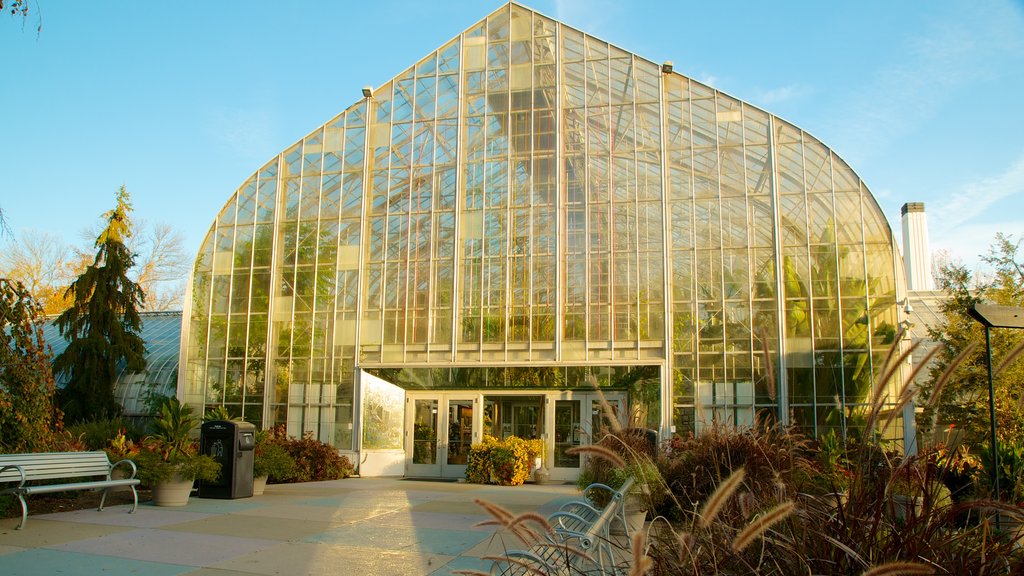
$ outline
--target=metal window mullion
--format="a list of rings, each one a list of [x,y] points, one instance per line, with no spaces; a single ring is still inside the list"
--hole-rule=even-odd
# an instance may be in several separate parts
[[[816,293],[814,289],[815,275],[811,263],[811,225],[810,205],[808,195],[806,154],[805,133],[801,128],[800,133],[800,153],[802,192],[804,205],[805,229],[808,233],[806,240],[806,253],[808,268],[807,272],[809,308],[809,323],[812,366],[811,370],[812,392],[811,404],[813,408],[814,433],[816,437],[818,431],[817,414],[817,371],[813,368],[816,364],[817,346],[816,340],[817,332],[814,321],[816,310],[815,299]]]
[[[465,42],[466,36],[464,32],[459,35],[458,81],[457,86],[456,138],[455,149],[453,156],[456,175],[456,186],[453,213],[453,237],[451,316],[451,325],[449,362],[455,362],[460,332],[461,307],[463,302],[460,283],[459,263],[464,261],[463,241],[461,231],[461,215],[465,202],[465,173],[466,162],[464,158],[463,133],[465,127],[464,106],[463,97],[466,93],[465,78]]]
[[[391,264],[389,249],[391,242],[389,231],[392,217],[390,208],[392,191],[392,175],[393,165],[391,157],[394,146],[395,106],[394,107],[395,98],[399,90],[397,81],[391,81],[391,101],[392,105],[388,121],[388,137],[389,147],[385,194],[387,200],[384,212],[383,241],[382,250],[382,269],[380,299],[381,326],[382,326],[378,340],[381,352],[381,358],[383,358],[386,336],[388,311],[387,307],[388,293],[391,288],[387,281],[387,273]],[[410,140],[410,152],[413,146]],[[396,294],[396,305],[398,300]]]
[[[372,180],[370,166],[373,162],[371,142],[373,137],[372,104],[372,97],[365,98],[363,158],[361,169],[361,203],[360,234],[358,248],[356,293],[354,329],[353,374],[352,409],[353,424],[352,449],[358,452],[362,449],[362,422],[363,418],[362,401],[362,389],[360,375],[361,367],[360,363],[362,342],[362,325],[366,310],[364,299],[365,285],[368,280],[366,272],[368,261],[367,257],[368,239],[371,221],[370,212],[370,196],[369,192],[372,188]],[[346,113],[346,135],[348,127],[348,117]],[[348,165],[343,160],[343,170]]]
[[[415,155],[415,140],[418,124],[416,116],[416,95],[418,91],[417,77],[414,65],[412,75],[412,93],[409,98],[412,111],[409,126],[409,153],[404,161],[408,171],[408,178],[405,219],[406,223],[405,232],[406,241],[405,254],[405,277],[404,302],[400,303],[396,300],[396,305],[402,305],[404,310],[401,336],[402,355],[404,360],[408,359],[410,311],[413,310],[410,306],[412,288],[413,268],[413,202],[414,196],[413,159]],[[415,322],[415,312],[413,312],[413,322]]]
[[[556,23],[554,41],[555,78],[554,85],[555,102],[554,106],[555,120],[553,124],[555,143],[555,208],[557,232],[555,242],[555,288],[554,347],[555,360],[562,361],[562,342],[564,335],[565,307],[563,301],[566,297],[563,275],[567,275],[568,226],[567,221],[568,214],[567,191],[562,189],[567,186],[564,176],[568,168],[564,146],[563,132],[565,128],[564,123],[562,64],[561,23]]]
[[[691,238],[691,274],[690,285],[691,293],[690,310],[696,320],[694,328],[694,348],[695,374],[694,399],[695,409],[698,414],[703,410],[703,404],[700,395],[701,372],[703,361],[701,353],[701,332],[696,323],[700,321],[699,314],[700,305],[698,292],[696,288],[699,251],[697,246],[696,237],[695,160],[692,81],[688,79],[687,93],[689,97],[688,114],[688,122],[690,134],[689,141],[689,153],[690,165],[689,176],[690,192],[688,200],[690,209],[690,219],[689,234]],[[714,419],[714,412],[712,407],[712,419]],[[712,391],[712,402],[714,396]]]
[[[207,294],[207,299],[204,314],[206,319],[205,324],[205,344],[202,354],[203,369],[202,396],[202,402],[204,409],[206,404],[208,379],[207,377],[209,358],[210,340],[212,320],[213,288],[215,283],[214,264],[211,259],[210,266],[209,282],[206,290]],[[212,237],[214,260],[216,253],[216,220],[213,225],[213,232]],[[191,325],[191,319],[183,316],[183,325],[187,324]],[[194,276],[195,269],[193,266],[192,275]],[[187,347],[187,340],[183,345]],[[190,307],[191,301],[186,306]]]
[[[718,250],[720,255],[719,270],[720,278],[719,282],[721,311],[721,319],[723,332],[721,357],[723,362],[722,366],[723,386],[729,389],[729,379],[732,375],[729,370],[727,349],[730,339],[727,331],[726,312],[725,269],[725,242],[722,217],[723,209],[723,201],[721,188],[722,176],[722,156],[720,123],[718,119],[720,92],[716,89],[714,93],[714,121],[716,139],[714,145],[716,161],[718,215],[717,221],[718,225],[717,233],[719,242]],[[735,423],[735,411],[736,399],[734,394],[731,402],[726,401],[726,407],[731,406]]]
[[[433,332],[435,323],[434,318],[435,314],[434,301],[436,291],[435,282],[437,266],[435,259],[435,249],[437,237],[437,230],[434,224],[435,216],[440,216],[435,203],[438,191],[435,185],[437,178],[438,116],[440,48],[434,52],[435,63],[434,78],[434,115],[432,127],[433,135],[433,146],[430,165],[432,170],[430,178],[431,190],[429,213],[429,235],[427,247],[427,289],[425,319],[426,323],[425,331],[426,337],[425,343],[428,359],[433,347]]]
[[[226,340],[224,354],[220,359],[224,362],[221,371],[221,379],[222,387],[220,401],[220,405],[224,406],[226,402],[227,384],[227,360],[229,353],[229,348],[228,344],[232,335],[231,324],[231,308],[233,289],[234,264],[233,261],[228,273],[227,303],[225,317],[225,336]],[[230,224],[231,228],[232,247],[234,247],[236,230],[238,195],[237,189],[234,195],[235,210]],[[218,216],[217,223],[217,228],[215,228],[215,256],[214,260],[216,261],[216,253],[220,250],[217,241],[219,234],[217,230],[220,226],[221,222]]]
[[[319,262],[319,241],[317,244],[313,256],[313,295],[311,305],[311,327],[309,360],[311,374],[313,367],[313,359],[316,355],[315,345],[317,330],[316,326],[319,277],[317,273]],[[317,190],[317,198],[318,202],[316,224],[316,240],[320,239],[321,226],[323,170],[323,150],[325,134],[325,129],[321,134],[320,169],[319,174],[315,177],[319,180]],[[300,179],[300,192],[304,193],[302,183],[306,176],[305,155],[306,142],[304,139],[302,147]],[[311,417],[313,408],[312,403],[307,396],[305,400],[306,408],[305,412]],[[320,429],[319,410],[317,410],[317,424],[316,437],[320,439]],[[321,397],[317,400],[317,404],[322,404],[323,378],[321,378],[319,389]],[[299,223],[301,223],[301,201],[300,199]],[[312,378],[310,378],[308,384],[312,384]]]
[[[636,76],[635,55],[630,54],[630,68],[633,87],[632,103],[633,123],[633,136],[632,140],[634,173],[633,178],[633,199],[634,211],[633,218],[635,246],[633,250],[635,268],[631,274],[635,281],[635,295],[634,299],[635,309],[635,347],[638,359],[640,355],[641,329],[640,317],[641,313],[640,290],[640,224],[639,179],[638,159],[639,153],[637,144],[638,120],[636,98]]]
[[[746,303],[749,321],[749,334],[746,338],[750,348],[747,356],[750,367],[751,402],[752,410],[756,417],[758,400],[757,389],[754,374],[754,358],[755,348],[754,343],[753,282],[754,278],[750,236],[750,198],[747,192],[748,171],[746,151],[747,143],[745,112],[747,104],[740,102],[740,139],[742,182],[742,187],[744,206],[744,224],[747,231],[746,262],[746,280],[748,288],[746,296]]]
[[[252,237],[249,248],[249,263],[248,278],[249,282],[246,300],[246,333],[245,340],[243,344],[243,359],[242,374],[241,397],[241,415],[244,417],[247,398],[245,382],[248,371],[249,357],[249,350],[248,343],[252,314],[252,297],[251,299],[254,273],[254,251],[256,239],[255,226],[255,209],[252,227]],[[258,176],[254,184],[253,203],[255,203],[258,196]],[[237,246],[237,214],[238,206],[236,203],[236,214],[235,243]],[[239,202],[241,199],[241,195],[239,195]]]
[[[341,376],[335,373],[335,334],[338,328],[338,322],[337,318],[340,301],[342,297],[338,279],[338,255],[341,250],[340,225],[342,212],[344,184],[346,179],[344,168],[344,146],[347,136],[347,129],[343,120],[340,138],[342,159],[338,174],[338,213],[335,219],[337,230],[334,241],[335,249],[334,264],[332,268],[332,272],[334,279],[335,290],[333,306],[328,312],[329,324],[331,328],[325,334],[325,346],[329,347],[329,352],[325,349],[325,357],[328,361],[330,366],[329,370],[331,387],[331,405],[335,406],[337,402],[336,380]],[[325,155],[327,134],[325,125],[324,131],[322,155]]]
[[[583,292],[584,297],[583,332],[583,360],[589,359],[590,349],[590,329],[591,299],[590,278],[592,266],[591,230],[590,207],[591,170],[589,136],[590,132],[589,111],[589,100],[587,89],[587,72],[586,35],[583,39],[583,108],[583,166],[584,170],[583,203],[583,210],[584,240],[583,244],[585,269],[583,281],[585,285]]]
[[[785,325],[785,296],[783,275],[783,260],[782,256],[783,246],[781,225],[780,200],[778,181],[777,144],[775,133],[775,116],[770,114],[768,118],[769,138],[769,158],[771,174],[770,185],[774,234],[775,277],[776,283],[776,299],[778,351],[778,370],[776,395],[778,406],[779,422],[784,425],[790,424],[788,401],[788,378],[786,364],[786,355],[787,343]]]
[[[661,385],[662,395],[662,437],[666,437],[673,430],[675,397],[674,392],[674,381],[675,359],[672,347],[675,326],[674,317],[674,307],[670,281],[672,277],[672,254],[673,250],[671,232],[668,174],[669,166],[667,144],[668,120],[668,102],[666,84],[666,76],[663,72],[659,77],[659,120],[660,128],[659,141],[660,153],[662,221],[663,240],[661,246],[663,273],[662,283],[663,295],[663,326],[662,330],[664,362]]]
[[[607,168],[607,177],[605,182],[608,196],[607,217],[607,251],[604,259],[607,267],[607,311],[605,315],[607,326],[607,339],[610,344],[613,359],[616,353],[615,314],[617,308],[615,295],[616,291],[615,254],[613,242],[615,215],[614,209],[616,204],[614,197],[614,164],[613,141],[614,129],[612,125],[611,55],[609,49],[604,62],[606,70],[607,105],[606,120],[608,149],[606,154]]]
[[[283,154],[279,154],[276,159],[277,165],[274,190],[275,198],[273,215],[271,225],[271,254],[268,272],[270,281],[268,293],[268,316],[267,323],[265,373],[263,412],[263,421],[265,426],[272,421],[273,408],[276,399],[274,395],[276,388],[276,370],[272,369],[276,364],[277,344],[273,334],[277,274],[281,263],[278,253],[280,230],[282,215],[286,201],[282,175],[283,159]],[[259,198],[259,171],[257,177],[257,198]],[[287,413],[284,421],[287,426]]]
[[[506,184],[504,208],[505,218],[504,225],[505,253],[501,259],[504,263],[503,283],[505,287],[503,298],[503,302],[507,311],[503,320],[504,325],[503,338],[501,342],[504,361],[508,361],[509,338],[511,314],[514,304],[512,296],[511,276],[513,272],[512,231],[512,221],[514,188],[512,146],[511,129],[514,129],[511,93],[512,95],[511,30],[512,26],[511,3],[508,8],[509,16],[509,33],[507,41],[508,54],[507,69],[506,111],[507,117],[506,128],[506,149],[504,153],[506,172],[505,178]],[[483,358],[483,346],[481,346],[481,358]]]
[[[833,231],[833,237],[836,242],[835,264],[836,268],[836,300],[840,347],[839,360],[839,370],[840,382],[839,386],[840,412],[841,436],[844,442],[847,436],[847,427],[846,408],[847,404],[846,393],[845,366],[841,359],[845,356],[846,345],[845,332],[843,328],[843,284],[840,280],[840,265],[838,243],[839,234],[838,229],[837,206],[835,185],[834,154],[829,150],[829,180],[832,199]]]

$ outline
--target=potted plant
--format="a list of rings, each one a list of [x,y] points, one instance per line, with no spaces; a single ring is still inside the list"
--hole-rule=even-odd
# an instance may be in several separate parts
[[[217,479],[221,466],[212,457],[200,454],[198,444],[190,435],[198,423],[190,406],[181,404],[176,397],[169,397],[160,402],[154,425],[154,433],[144,439],[135,458],[138,469],[138,476],[142,482],[152,488],[154,503],[159,506],[184,506],[187,502],[195,479],[213,481]]]
[[[638,455],[624,467],[617,467],[612,469],[610,479],[610,486],[617,489],[623,485],[628,477],[635,479],[632,488],[625,495],[624,512],[627,525],[628,534],[633,534],[642,529],[649,510],[657,509],[665,495],[664,482],[656,465],[651,459],[643,455]]]
[[[254,453],[254,485],[253,492],[254,496],[262,495],[269,478],[273,478],[277,482],[286,481],[293,477],[296,467],[296,462],[284,447],[273,439],[267,431],[263,430],[257,432]]]

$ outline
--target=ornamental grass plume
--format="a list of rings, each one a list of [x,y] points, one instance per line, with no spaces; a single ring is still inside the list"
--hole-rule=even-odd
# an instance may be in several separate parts
[[[745,469],[741,467],[734,471],[725,482],[721,483],[715,491],[706,502],[699,515],[701,528],[706,528],[714,522],[718,514],[725,504],[733,495],[742,483],[745,476]]]
[[[638,531],[633,537],[631,543],[631,564],[629,576],[644,576],[653,566],[653,562],[651,558],[647,556],[645,551],[646,545],[646,534],[642,531]]]
[[[925,576],[935,574],[934,569],[927,565],[914,562],[890,562],[888,563],[876,566],[864,572],[862,576]]]
[[[595,444],[580,446],[570,448],[565,451],[566,454],[571,455],[581,454],[595,456],[605,459],[615,467],[624,468],[627,464],[623,458],[614,451],[604,446]]]
[[[733,541],[732,546],[733,550],[737,552],[741,552],[755,540],[764,534],[770,527],[788,517],[796,510],[796,504],[792,501],[787,501],[780,504],[764,514],[753,519],[737,536]]]
[[[525,545],[532,545],[541,539],[541,533],[530,527],[527,523],[532,522],[538,524],[542,529],[542,533],[549,534],[553,532],[552,527],[543,516],[535,512],[526,512],[517,516],[501,506],[485,500],[477,498],[474,502],[485,509],[494,519],[483,521],[474,525],[475,527],[494,526],[504,527]]]

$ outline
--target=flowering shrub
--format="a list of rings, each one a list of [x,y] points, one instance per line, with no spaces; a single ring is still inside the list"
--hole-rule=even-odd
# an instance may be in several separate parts
[[[351,476],[354,472],[354,468],[348,458],[340,455],[334,447],[313,438],[312,432],[307,432],[300,438],[288,437],[283,426],[279,425],[272,430],[271,435],[273,442],[280,444],[295,461],[294,474],[286,481],[299,482],[341,479]]]
[[[534,460],[543,453],[543,440],[526,440],[512,435],[504,440],[485,435],[482,443],[473,445],[468,456],[466,477],[469,482],[485,484],[490,483],[513,486],[522,484],[529,478]]]

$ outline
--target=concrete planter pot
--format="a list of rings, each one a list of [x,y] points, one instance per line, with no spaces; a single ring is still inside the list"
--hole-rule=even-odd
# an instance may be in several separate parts
[[[182,479],[179,474],[175,473],[171,479],[153,484],[152,491],[154,504],[158,506],[163,506],[176,507],[185,506],[188,502],[193,485],[193,479]]]
[[[261,476],[253,478],[253,496],[258,496],[263,495],[268,480],[268,476]]]
[[[923,510],[924,500],[922,496],[910,496],[897,494],[892,496],[892,501],[893,515],[897,520],[906,521],[909,515],[920,516]]]

